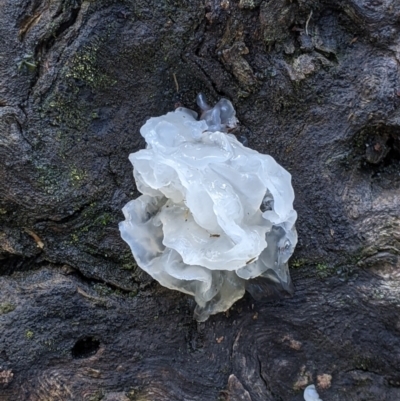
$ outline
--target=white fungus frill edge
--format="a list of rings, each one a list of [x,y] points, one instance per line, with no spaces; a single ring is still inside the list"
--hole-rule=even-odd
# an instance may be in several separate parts
[[[304,395],[303,396],[305,401],[323,401],[319,396],[318,391],[317,393],[315,385],[310,385],[306,387],[304,391]]]
[[[163,116],[150,118],[140,130],[147,144],[146,148],[128,156],[133,165],[136,184],[142,195],[128,203],[123,209],[125,219],[119,226],[122,237],[129,245],[137,264],[163,286],[194,296],[196,302],[195,317],[198,321],[205,321],[212,314],[225,311],[236,301],[242,297],[251,280],[261,277],[284,287],[290,286],[288,263],[297,241],[297,234],[294,226],[297,216],[293,208],[294,193],[291,184],[291,175],[272,158],[242,145],[233,134],[224,133],[236,125],[235,112],[231,103],[223,98],[211,109],[200,95],[197,102],[204,112],[198,121],[196,112],[181,107]]]

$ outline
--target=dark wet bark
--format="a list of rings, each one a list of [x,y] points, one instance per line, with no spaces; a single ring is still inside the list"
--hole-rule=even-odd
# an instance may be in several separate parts
[[[400,1],[239,0],[202,2],[197,0],[121,1],[39,0],[23,1],[1,0],[0,13],[0,400],[253,400],[302,400],[302,390],[307,383],[319,383],[322,400],[400,400],[399,296],[400,212]],[[147,118],[172,110],[177,103],[195,109],[195,95],[202,90],[211,101],[227,96],[234,104],[241,124],[236,134],[247,137],[250,147],[271,155],[292,173],[298,214],[299,243],[291,264],[296,293],[293,298],[276,303],[259,303],[247,296],[227,315],[218,315],[201,325],[192,321],[193,301],[183,295],[162,289],[137,268],[126,245],[121,241],[116,223],[122,219],[121,207],[137,195],[127,155],[143,146],[138,130]]]

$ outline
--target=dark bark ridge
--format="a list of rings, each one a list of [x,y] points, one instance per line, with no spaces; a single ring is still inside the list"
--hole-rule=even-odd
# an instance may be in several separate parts
[[[397,269],[399,265],[400,243],[400,74],[400,1],[239,0],[202,2],[193,0],[132,1],[30,0],[18,3],[8,0],[2,2],[0,32],[0,244],[1,304],[0,383],[4,388],[5,399],[42,399],[47,383],[55,382],[50,399],[90,399],[98,389],[102,399],[215,399],[219,396],[237,399],[301,400],[300,389],[325,374],[332,376],[332,386],[324,391],[323,400],[376,399],[397,400],[398,372],[397,339]],[[228,317],[218,316],[198,327],[191,320],[192,301],[181,295],[162,290],[137,268],[126,245],[121,241],[116,223],[122,219],[121,207],[136,195],[128,154],[144,146],[138,130],[147,118],[170,111],[178,103],[194,109],[196,93],[204,92],[211,102],[227,96],[236,108],[241,127],[234,133],[247,138],[250,147],[271,155],[291,173],[296,194],[299,243],[291,263],[297,292],[294,298],[277,304],[257,304],[246,296]],[[71,351],[79,340],[96,354],[74,359]],[[96,296],[94,286],[107,288],[113,295]],[[43,318],[55,308],[60,310],[59,316]],[[142,359],[132,356],[137,346]],[[57,344],[54,352],[45,342]]]
[[[386,400],[398,400],[400,359],[396,351],[400,345],[398,333],[398,285],[390,285],[364,272],[351,286],[335,278],[320,281],[294,273],[297,290],[295,298],[274,303],[257,302],[246,296],[227,313],[213,316],[206,323],[198,324],[192,319],[193,301],[184,295],[157,287],[140,292],[135,298],[98,283],[87,283],[75,274],[61,269],[43,267],[39,271],[0,278],[1,292],[0,305],[10,307],[0,315],[1,330],[0,339],[0,399],[5,400],[168,400],[280,400],[301,401],[303,387],[313,382],[320,385],[319,392],[323,400]]]

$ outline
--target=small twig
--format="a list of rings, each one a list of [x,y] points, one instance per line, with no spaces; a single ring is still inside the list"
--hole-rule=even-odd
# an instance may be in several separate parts
[[[91,295],[87,293],[82,289],[78,286],[76,287],[78,294],[79,294],[88,299],[96,303],[103,304],[106,302],[105,299],[97,297],[91,296]]]
[[[305,29],[307,35],[308,37],[308,25],[312,16],[313,12],[313,10],[311,10],[310,14],[306,22]]]
[[[43,249],[44,245],[44,244],[38,235],[32,231],[26,228],[24,228],[24,231],[32,237],[35,241],[37,245],[40,249]]]
[[[179,86],[176,76],[175,72],[174,74],[173,72],[173,76],[176,88],[177,93],[179,93]]]

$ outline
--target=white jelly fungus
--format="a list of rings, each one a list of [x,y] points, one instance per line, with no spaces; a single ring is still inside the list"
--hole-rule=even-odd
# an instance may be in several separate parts
[[[198,103],[203,111],[201,119],[197,121],[197,113],[185,108],[179,108],[163,116],[150,118],[140,130],[147,144],[146,148],[128,156],[134,168],[134,177],[141,196],[129,202],[123,209],[125,220],[119,224],[122,237],[129,245],[138,265],[162,285],[194,296],[197,304],[194,317],[199,321],[205,321],[210,315],[227,310],[232,304],[243,296],[246,288],[251,292],[249,284],[256,276],[285,287],[291,286],[287,263],[298,240],[294,226],[297,215],[293,208],[294,193],[291,184],[291,175],[272,158],[242,145],[234,135],[225,133],[236,125],[235,109],[227,99],[221,99],[214,108],[208,106],[203,95],[198,95]]]
[[[304,391],[304,400],[307,401],[322,401],[322,400],[319,396],[318,392],[316,390],[315,385],[310,385],[306,387]]]

